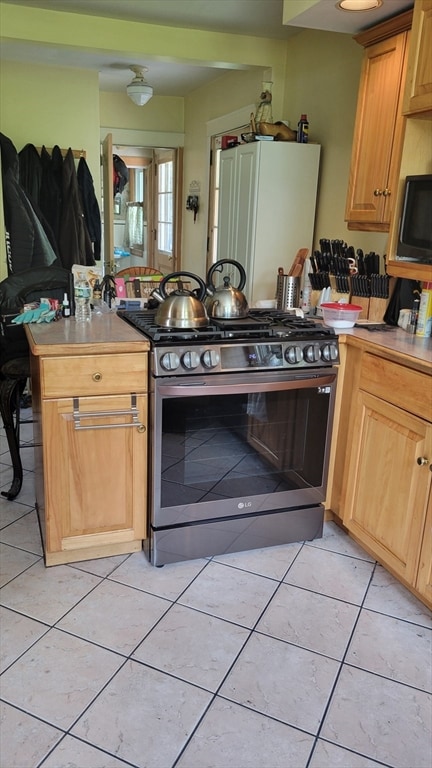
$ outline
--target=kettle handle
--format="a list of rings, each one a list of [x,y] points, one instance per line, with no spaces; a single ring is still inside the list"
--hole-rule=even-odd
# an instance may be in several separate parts
[[[207,280],[208,284],[214,286],[212,278],[215,271],[222,272],[221,266],[224,264],[230,264],[236,267],[240,275],[240,279],[238,287],[237,285],[237,290],[242,291],[245,285],[246,281],[246,273],[241,263],[235,260],[229,259],[223,259],[218,261],[213,264],[208,273]]]
[[[168,298],[168,294],[166,293],[165,288],[166,284],[174,278],[177,277],[187,277],[191,278],[197,282],[199,286],[200,290],[196,297],[201,301],[203,301],[206,295],[206,287],[205,283],[199,276],[188,272],[182,271],[167,274],[161,281],[159,287],[159,292],[162,298],[164,299]],[[191,291],[185,291],[188,295],[194,296],[195,294]]]

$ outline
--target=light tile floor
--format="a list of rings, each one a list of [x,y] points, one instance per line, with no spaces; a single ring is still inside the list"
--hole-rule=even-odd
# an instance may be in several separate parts
[[[431,768],[431,617],[429,611],[335,525],[328,522],[321,540],[153,568],[142,553],[48,568],[44,566],[34,503],[33,450],[23,447],[24,487],[14,503],[1,499],[1,720],[0,765],[4,768],[312,768]],[[7,489],[12,478],[4,431],[0,429],[0,488]],[[31,426],[23,426],[23,440],[31,440]]]

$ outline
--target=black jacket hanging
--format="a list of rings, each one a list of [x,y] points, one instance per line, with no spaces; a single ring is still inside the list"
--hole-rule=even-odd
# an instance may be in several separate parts
[[[2,162],[3,201],[4,213],[4,220],[6,237],[7,265],[9,274],[20,272],[34,267],[49,266],[57,263],[56,254],[36,213],[29,199],[19,183],[19,170],[18,154],[15,147],[9,138],[0,133],[0,146]]]
[[[95,264],[92,245],[85,221],[80,196],[73,154],[70,147],[63,162],[62,187],[62,207],[59,242],[60,259],[64,268],[71,269],[73,264],[80,264],[90,266]]]
[[[95,193],[93,181],[91,174],[85,159],[81,157],[78,164],[77,177],[85,219],[90,238],[93,244],[94,258],[99,261],[101,257],[101,219],[99,205]]]
[[[48,222],[54,234],[57,245],[59,240],[61,209],[61,172],[63,159],[60,153],[60,182],[54,166],[54,160],[49,154],[44,145],[41,151],[41,160],[42,174],[39,201],[40,208],[45,218]]]
[[[129,172],[127,167],[124,161],[115,153],[113,156],[113,191],[114,197],[117,193],[121,193],[126,185],[129,179]]]
[[[40,207],[40,194],[42,179],[42,167],[41,158],[36,148],[33,144],[28,143],[22,148],[18,154],[19,164],[19,181],[21,186],[33,204]]]

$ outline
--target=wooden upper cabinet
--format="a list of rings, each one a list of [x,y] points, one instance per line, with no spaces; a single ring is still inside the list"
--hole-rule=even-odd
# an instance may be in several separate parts
[[[403,142],[404,122],[402,115],[402,103],[404,88],[412,10],[355,37],[356,41],[365,46],[365,51],[359,89],[345,217],[349,229],[388,232],[393,206],[393,194],[396,188]]]
[[[403,114],[431,118],[432,112],[432,0],[416,0],[413,17],[412,32],[412,42],[409,54],[405,93],[403,104]]]

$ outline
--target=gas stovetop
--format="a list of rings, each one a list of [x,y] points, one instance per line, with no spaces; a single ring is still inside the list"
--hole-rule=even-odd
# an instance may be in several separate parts
[[[118,315],[151,340],[153,349],[152,373],[156,376],[199,374],[232,371],[304,368],[329,366],[339,361],[337,336],[332,329],[325,327],[309,318],[299,317],[294,313],[264,309],[251,311],[247,318],[231,320],[210,320],[207,326],[200,328],[176,329],[163,327],[155,324],[155,310],[133,311],[119,311]]]

